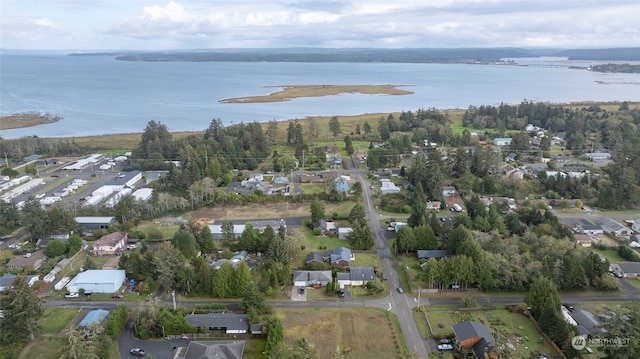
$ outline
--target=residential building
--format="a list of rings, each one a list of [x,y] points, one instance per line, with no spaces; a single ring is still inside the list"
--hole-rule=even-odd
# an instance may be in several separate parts
[[[456,195],[456,188],[453,186],[444,186],[442,192],[443,197],[451,197]]]
[[[343,192],[345,193],[349,191],[349,186],[348,182],[345,178],[341,177],[339,177],[334,180],[335,182],[335,190],[339,192]]]
[[[507,146],[511,144],[512,140],[511,138],[495,138],[494,141],[494,145],[497,146]]]
[[[611,269],[616,276],[624,278],[631,277],[640,277],[640,262],[620,262],[618,263],[612,263],[610,266]]]
[[[110,234],[109,234],[102,237],[93,244],[92,249],[92,253],[95,255],[112,255],[116,254],[116,252],[124,250],[128,237],[127,232],[115,232]]]
[[[43,250],[38,250],[26,256],[12,258],[6,265],[7,268],[12,269],[23,269],[32,268],[36,270],[42,266],[47,259],[46,255]]]
[[[211,313],[209,314],[191,314],[186,316],[186,321],[191,325],[198,328],[204,328],[211,331],[219,331],[228,334],[244,334],[248,332],[249,328],[249,320],[248,316],[244,314],[224,313]]]
[[[320,219],[319,224],[323,231],[328,232],[333,232],[337,230],[337,223],[333,221],[328,221],[324,219]]]
[[[355,259],[355,257],[352,253],[350,249],[345,247],[340,247],[334,249],[322,252],[311,252],[308,256],[307,254],[306,263],[308,264],[321,261],[326,262],[330,262],[332,266],[350,266]]]
[[[580,157],[582,157],[591,161],[595,161],[610,160],[612,157],[611,153],[607,152],[599,152],[595,151],[597,152],[585,153]]]
[[[401,189],[394,184],[390,179],[381,179],[381,184],[380,191],[382,195],[400,193]]]
[[[78,293],[80,289],[90,293],[116,293],[124,283],[126,275],[124,270],[87,270],[76,275],[66,286],[67,290],[72,293]]]
[[[115,224],[115,217],[102,217],[98,216],[94,217],[90,216],[86,216],[84,217],[75,217],[76,222],[78,223],[80,227],[88,231],[104,229],[108,229],[110,225]]]
[[[13,274],[9,273],[6,274],[0,277],[0,292],[4,292],[3,291],[11,288],[13,284],[13,282],[17,276]]]
[[[325,286],[332,281],[332,273],[329,269],[325,271],[293,271],[293,282],[294,286],[299,286],[303,287],[317,285]]]
[[[591,247],[593,243],[593,242],[590,236],[586,234],[582,233],[575,233],[574,236],[577,244],[582,246],[583,247]]]
[[[187,347],[180,347],[176,349],[176,353],[173,359],[242,359],[245,343],[244,341],[190,341]]]
[[[340,288],[344,288],[344,286],[348,285],[355,286],[359,286],[366,285],[370,281],[375,280],[375,272],[373,267],[351,267],[349,272],[338,272],[336,275],[336,279]]]
[[[429,210],[439,211],[441,206],[441,202],[439,201],[427,201],[426,205],[426,209]]]
[[[600,327],[600,320],[590,312],[583,310],[575,310],[569,314],[574,320],[577,324],[576,326],[578,335],[585,335],[592,336],[604,333],[607,331],[604,328]]]
[[[599,235],[604,233],[602,226],[595,224],[590,221],[585,219],[581,219],[577,225],[577,230],[581,233],[592,235]]]
[[[417,250],[417,256],[419,260],[428,260],[432,258],[439,259],[444,257],[448,257],[452,256],[452,253],[448,250]]]
[[[601,221],[601,225],[605,233],[614,236],[618,237],[629,238],[633,234],[633,230],[612,219],[606,217],[602,217]]]
[[[495,342],[495,339],[486,325],[473,321],[467,321],[451,325],[456,339],[456,341],[463,351],[463,357],[465,351],[477,359],[485,358],[485,352],[489,345]]]

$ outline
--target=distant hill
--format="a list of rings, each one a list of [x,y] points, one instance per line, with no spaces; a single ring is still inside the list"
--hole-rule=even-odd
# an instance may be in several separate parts
[[[497,61],[504,58],[514,58],[548,56],[557,56],[568,57],[574,60],[608,60],[631,61],[640,60],[640,48],[598,49],[577,49],[571,50],[543,49],[501,48],[436,48],[370,49],[290,48],[278,49],[232,49],[190,50],[151,52],[126,52],[74,53],[70,56],[114,56],[117,60],[128,61],[169,62],[214,62],[218,61],[241,62],[367,62],[394,63],[487,63]]]

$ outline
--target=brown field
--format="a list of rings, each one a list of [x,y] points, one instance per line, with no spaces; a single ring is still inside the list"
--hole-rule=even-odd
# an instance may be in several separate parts
[[[31,113],[22,113],[20,114],[13,114],[8,116],[4,116],[0,117],[0,130],[30,127],[45,124],[56,122],[63,118],[59,116],[49,114]]]
[[[203,220],[203,219],[216,221],[225,220],[273,219],[292,217],[310,216],[310,202],[296,203],[277,202],[279,203],[250,204],[244,205],[233,205],[203,208],[190,213],[191,218]],[[325,213],[341,212],[342,203],[325,203]]]
[[[287,101],[295,98],[306,97],[318,97],[343,94],[344,93],[376,94],[393,95],[399,95],[414,94],[410,91],[402,90],[396,88],[401,85],[293,85],[283,85],[279,86],[269,86],[271,87],[282,88],[282,90],[262,96],[254,96],[223,99],[219,102],[228,103],[254,103],[277,102]]]
[[[312,343],[318,351],[319,358],[343,358],[347,359],[392,358],[396,357],[400,350],[396,349],[396,342],[404,343],[401,333],[397,331],[388,313],[382,310],[367,308],[354,309],[350,308],[303,308],[299,309],[276,309],[276,314],[282,321],[284,332],[285,342],[290,345],[303,338]]]

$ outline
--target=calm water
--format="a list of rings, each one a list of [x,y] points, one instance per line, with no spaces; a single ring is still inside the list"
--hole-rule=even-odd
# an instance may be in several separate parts
[[[57,123],[28,128],[2,131],[1,136],[8,139],[28,135],[45,137],[74,136],[142,131],[149,120],[162,121],[173,131],[205,129],[212,118],[220,118],[226,123],[279,120],[319,115],[347,115],[408,110],[414,111],[419,108],[466,108],[470,105],[517,103],[523,100],[558,102],[587,101],[640,101],[640,74],[602,74],[572,69],[512,66],[420,64],[290,63],[153,63],[117,61],[109,57],[92,57],[0,55],[0,114],[34,111],[61,115],[65,118]],[[303,98],[285,102],[261,104],[224,104],[217,101],[224,98],[266,94],[278,90],[269,86],[297,84],[391,84],[404,85],[416,94],[401,96],[366,95],[349,94],[317,98]]]

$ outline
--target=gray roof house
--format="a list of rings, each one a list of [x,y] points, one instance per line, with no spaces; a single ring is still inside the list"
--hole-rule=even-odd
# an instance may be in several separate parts
[[[616,221],[606,217],[601,218],[601,225],[605,233],[616,236],[629,238],[629,236],[633,234],[633,230],[623,225]]]
[[[187,347],[182,347],[178,349],[174,358],[177,359],[242,359],[245,343],[244,341],[212,341],[208,342],[202,341],[191,341]]]
[[[588,220],[584,219],[581,219],[577,225],[577,228],[579,232],[592,235],[602,234],[604,231],[602,227],[602,226],[593,223]]]
[[[610,266],[611,270],[619,277],[640,277],[640,262],[620,262],[618,263],[612,263]]]
[[[352,253],[350,249],[345,247],[341,247],[322,252],[311,252],[306,258],[306,264],[316,261],[317,262],[323,261],[324,262],[330,262],[332,266],[350,266],[352,261],[354,261],[355,257]]]
[[[467,351],[467,353],[473,353],[474,357],[478,359],[484,358],[485,352],[489,345],[496,341],[486,325],[473,321],[466,321],[452,325],[452,328],[457,342],[462,349]]]
[[[440,258],[452,256],[452,253],[448,250],[417,250],[417,256],[419,260],[428,260],[432,258],[438,259]]]
[[[596,317],[590,312],[583,310],[575,310],[570,313],[571,317],[575,320],[578,325],[577,326],[578,335],[591,335],[605,333],[606,329],[599,327],[600,320]]]
[[[329,269],[325,271],[293,271],[293,280],[294,286],[310,286],[319,284],[325,286],[332,281],[332,273]]]
[[[191,314],[186,316],[186,321],[191,325],[198,328],[207,328],[212,331],[221,331],[228,334],[243,334],[248,332],[249,326],[249,320],[248,316],[243,314],[223,313],[211,313],[209,314]]]
[[[359,286],[364,285],[370,281],[375,280],[375,272],[373,267],[351,267],[349,272],[339,272],[335,275],[340,288],[344,288],[345,285]]]
[[[0,292],[1,292],[7,289],[10,289],[13,283],[13,282],[17,276],[13,274],[9,273],[6,274],[0,277]]]

